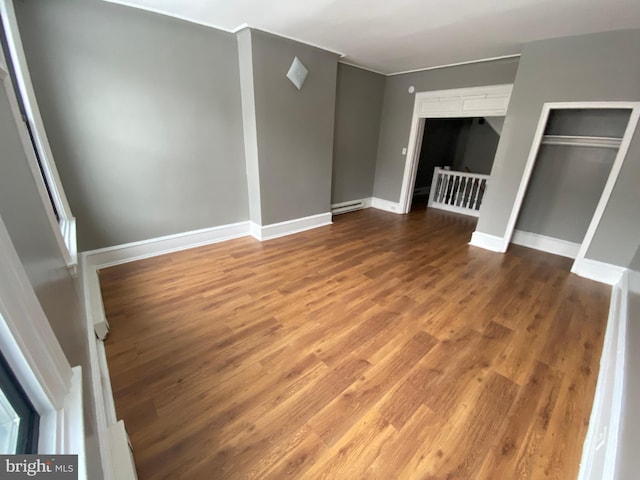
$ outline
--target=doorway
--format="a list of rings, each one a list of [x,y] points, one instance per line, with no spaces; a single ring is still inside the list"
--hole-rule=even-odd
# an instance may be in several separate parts
[[[411,207],[419,160],[420,148],[422,144],[425,122],[429,119],[442,119],[505,116],[511,95],[512,84],[457,89],[423,92],[419,92],[415,94],[413,114],[409,137],[404,171],[401,190],[399,210],[402,213],[408,213]]]
[[[423,208],[427,206],[433,183],[434,169],[438,168],[468,174],[490,175],[503,124],[504,117],[469,117],[467,118],[428,118],[424,120],[423,134],[418,159],[418,164],[412,196],[412,210]]]

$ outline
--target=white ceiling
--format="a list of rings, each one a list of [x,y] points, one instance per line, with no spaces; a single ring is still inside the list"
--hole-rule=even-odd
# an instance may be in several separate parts
[[[387,74],[489,58],[519,54],[523,44],[533,40],[628,28],[640,28],[640,0],[269,0],[106,0],[161,13],[230,31],[247,25],[322,47],[345,55],[343,61]]]

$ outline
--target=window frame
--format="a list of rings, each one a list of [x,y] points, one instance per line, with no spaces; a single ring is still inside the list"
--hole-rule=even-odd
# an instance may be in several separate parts
[[[72,213],[57,170],[31,81],[12,1],[8,0],[0,0],[0,15],[7,45],[11,58],[5,58],[4,52],[0,48],[0,80],[7,86],[14,88],[7,67],[10,61],[17,83],[14,92],[19,93],[25,110],[26,119],[23,119],[15,94],[8,94],[14,115],[21,122],[28,122],[29,131],[24,124],[19,128],[22,141],[31,171],[61,252],[72,275],[77,276],[77,257],[76,220]],[[33,137],[32,143],[29,129]],[[38,159],[34,150],[37,150]]]
[[[15,452],[17,454],[32,454],[37,453],[39,430],[39,424],[40,416],[36,410],[19,382],[16,378],[1,352],[0,353],[0,387],[4,395],[13,409],[20,419],[20,424],[18,430],[17,442]]]

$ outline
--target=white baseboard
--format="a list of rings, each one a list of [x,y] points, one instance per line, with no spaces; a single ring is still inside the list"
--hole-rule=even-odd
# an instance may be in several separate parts
[[[137,480],[137,474],[130,442],[123,420],[121,420],[109,427],[109,438],[112,450],[111,454],[114,461],[114,477],[119,480]]]
[[[373,198],[369,197],[345,202],[336,203],[331,205],[331,213],[334,215],[355,211],[363,209],[370,208],[372,203],[372,199]]]
[[[399,203],[390,201],[376,197],[372,197],[371,202],[371,206],[374,208],[398,214],[402,213],[400,207]]]
[[[261,241],[269,240],[332,224],[332,216],[331,212],[324,213],[263,226],[251,222],[250,231],[252,236]]]
[[[623,267],[585,258],[575,262],[571,270],[574,273],[582,277],[610,285],[617,285],[626,269]]]
[[[621,425],[621,415],[623,404],[625,364],[626,332],[628,317],[627,300],[629,285],[627,272],[623,272],[621,277],[612,290],[611,301],[595,394],[587,433],[584,444],[578,480],[613,480],[615,476],[616,461]]]
[[[174,252],[250,235],[250,223],[246,221],[170,235],[99,249],[83,252],[86,257],[90,259],[91,263],[102,268]]]
[[[89,302],[89,298],[87,282],[87,273],[80,264],[80,274],[83,287],[85,314],[87,326],[87,338],[89,349],[89,361],[91,376],[91,389],[96,417],[97,430],[95,434],[98,441],[104,480],[115,480],[114,476],[112,472],[113,466],[109,441],[108,429],[110,424],[107,419],[100,367],[100,361],[97,349],[98,343],[94,329],[94,317],[92,307]],[[104,318],[104,312],[101,308],[100,315]],[[97,276],[93,269],[93,275],[96,279],[97,284]]]
[[[511,242],[515,244],[535,249],[549,253],[575,259],[580,248],[580,244],[534,233],[519,230],[515,230]]]
[[[82,294],[85,306],[85,312],[90,325],[90,333],[92,339],[95,335],[101,340],[105,339],[109,330],[109,325],[105,315],[98,275],[98,271],[99,265],[95,264],[91,255],[87,253],[81,253],[79,257],[79,266],[82,289]]]
[[[504,238],[488,234],[482,232],[474,231],[471,240],[468,244],[474,246],[495,252],[503,253],[505,252],[504,245]]]

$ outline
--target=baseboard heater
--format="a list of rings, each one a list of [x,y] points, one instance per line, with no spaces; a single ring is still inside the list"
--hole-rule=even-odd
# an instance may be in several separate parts
[[[359,200],[360,201],[356,201],[340,204],[335,206],[331,208],[331,213],[335,215],[363,209],[367,207],[363,201]]]

